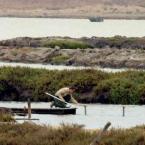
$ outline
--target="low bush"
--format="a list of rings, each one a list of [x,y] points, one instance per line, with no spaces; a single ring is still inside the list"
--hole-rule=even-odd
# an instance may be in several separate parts
[[[38,69],[22,68],[17,67],[17,68],[6,67],[4,68],[0,68],[0,82],[1,86],[0,99],[3,100],[8,100],[23,101],[27,100],[28,97],[32,99],[32,101],[47,101],[51,99],[43,93],[45,92],[49,92],[53,94],[60,88],[62,87],[75,85],[78,89],[78,93],[80,93],[91,92],[94,87],[102,80],[108,77],[108,74],[93,70],[71,70],[55,71],[57,70],[51,71]]]
[[[145,104],[145,72],[141,71],[129,71],[118,73],[106,73],[101,71],[95,70],[61,70],[63,71],[53,70],[38,69],[22,68],[18,67],[14,68],[8,67],[0,68],[0,100],[26,101],[28,97],[33,101],[48,101],[51,99],[43,93],[47,91],[53,95],[59,89],[63,87],[70,86],[75,86],[78,88],[75,96],[78,101],[84,103],[95,103],[97,102],[102,103],[125,104]]]
[[[110,37],[106,38],[102,37],[95,37],[89,38],[85,37],[76,39],[75,38],[63,37],[51,37],[37,38],[23,37],[7,40],[0,41],[0,46],[8,46],[24,47],[49,47],[54,48],[59,45],[60,49],[74,49],[81,48],[79,49],[92,48],[104,48],[108,47],[112,48],[113,47],[119,49],[126,49],[130,48],[135,49],[145,49],[145,37],[140,38],[138,37],[129,37],[117,36],[113,36],[115,37]],[[14,55],[16,55],[15,52]]]
[[[80,48],[81,49],[90,48],[91,46],[84,42],[76,40],[74,40],[68,39],[70,40],[66,39],[54,39],[47,41],[43,42],[42,46],[46,47],[55,48],[57,46],[61,48],[62,49],[75,49]]]
[[[114,104],[139,104],[140,100],[140,96],[138,92],[138,85],[130,80],[126,79],[118,78],[113,79],[115,78],[107,80],[101,82],[98,86],[96,90],[96,94],[97,92],[98,96],[103,97],[98,99],[106,99],[107,102]]]
[[[51,61],[51,63],[57,64],[61,65],[59,64],[64,64],[64,63],[68,58],[69,60],[69,56],[59,55],[54,57],[53,57]]]

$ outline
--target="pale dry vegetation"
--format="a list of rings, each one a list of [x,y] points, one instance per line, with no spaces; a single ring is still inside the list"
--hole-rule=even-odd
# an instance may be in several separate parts
[[[139,18],[144,18],[145,10],[145,4],[144,0],[128,0],[130,1],[122,0],[82,0],[53,0],[12,0],[0,0],[0,16],[9,16],[30,17],[77,17],[79,18],[93,16],[103,16],[106,18],[136,18],[141,19]]]

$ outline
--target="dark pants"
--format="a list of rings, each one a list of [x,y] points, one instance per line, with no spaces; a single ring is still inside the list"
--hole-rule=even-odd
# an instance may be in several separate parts
[[[69,95],[67,95],[63,97],[66,102],[70,102],[71,100],[71,96]]]
[[[53,99],[53,100],[50,106],[52,109],[53,106],[62,108],[66,108],[67,103],[64,103],[56,99]],[[69,102],[71,100],[71,96],[69,95],[67,95],[63,97],[66,102]],[[56,97],[60,98],[57,96],[56,96]]]

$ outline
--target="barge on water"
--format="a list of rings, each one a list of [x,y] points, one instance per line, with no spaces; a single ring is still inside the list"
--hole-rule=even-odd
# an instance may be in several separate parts
[[[78,108],[72,107],[71,108],[71,104],[67,103],[68,102],[63,101],[55,96],[47,92],[45,94],[52,97],[53,98],[52,105],[51,103],[50,108],[31,108],[31,103],[29,97],[28,100],[28,108],[24,107],[24,108],[13,107],[9,108],[5,108],[5,110],[9,110],[9,112],[16,114],[20,116],[24,116],[30,113],[31,115],[31,113],[34,114],[48,114],[63,115],[74,114],[75,116],[76,112],[76,109]],[[51,108],[54,106],[56,108]]]
[[[76,109],[78,108],[31,108],[31,113],[34,114],[48,114],[63,115],[74,114],[75,116],[76,112]],[[23,109],[25,108],[8,108],[13,112],[11,113],[22,114],[27,114],[28,110],[27,108]]]

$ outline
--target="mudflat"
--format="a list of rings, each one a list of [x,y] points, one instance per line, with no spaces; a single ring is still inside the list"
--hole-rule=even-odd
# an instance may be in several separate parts
[[[0,0],[0,16],[9,17],[7,16],[16,17],[51,17],[72,18],[86,18],[96,16],[101,16],[105,18],[122,19],[122,18],[127,19],[145,19],[145,1],[143,0],[127,0],[129,1],[121,0],[123,1],[117,0],[88,0],[59,0],[9,0]]]
[[[72,38],[56,37],[33,38],[26,37],[13,39],[2,41],[0,41],[0,61],[15,62],[38,63],[52,64],[61,65],[84,66],[98,66],[102,67],[121,68],[140,68],[145,69],[145,38],[131,38],[116,36],[117,37],[106,38],[100,37],[84,38],[76,39]]]

